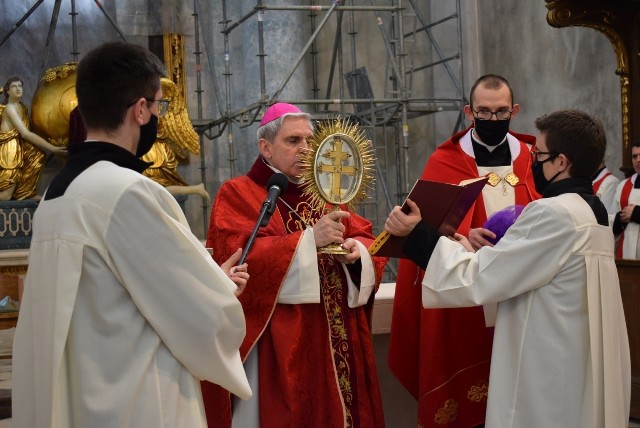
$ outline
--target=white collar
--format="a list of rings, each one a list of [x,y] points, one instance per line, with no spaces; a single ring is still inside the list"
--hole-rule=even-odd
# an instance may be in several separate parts
[[[475,154],[474,154],[471,136],[472,128],[464,135],[463,135],[459,141],[460,146],[464,153],[471,157],[475,159]],[[520,141],[514,136],[507,132],[506,139],[510,150],[512,163],[520,154]]]

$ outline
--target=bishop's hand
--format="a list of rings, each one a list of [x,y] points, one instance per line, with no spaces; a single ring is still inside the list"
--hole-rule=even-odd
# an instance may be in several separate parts
[[[345,226],[340,221],[341,219],[350,217],[350,213],[347,211],[334,210],[323,216],[317,221],[313,227],[314,238],[317,249],[332,244],[342,244],[345,242],[343,237],[345,230]]]
[[[351,238],[347,238],[342,246],[347,252],[347,254],[336,254],[335,257],[338,262],[345,264],[352,264],[356,262],[361,256],[359,247],[355,239]]]

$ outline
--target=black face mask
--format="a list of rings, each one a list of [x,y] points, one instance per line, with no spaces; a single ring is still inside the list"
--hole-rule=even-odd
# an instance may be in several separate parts
[[[543,168],[543,164],[553,159],[559,155],[555,154],[546,159],[542,161],[537,161],[537,160],[532,163],[532,172],[534,180],[535,188],[538,193],[542,195],[544,191],[549,184],[554,181],[556,177],[560,174],[560,172],[556,173],[551,179],[547,180],[544,175]]]
[[[489,146],[495,146],[503,141],[509,129],[510,123],[510,119],[504,120],[482,120],[474,119],[474,129],[481,141],[483,143]]]
[[[140,158],[150,151],[150,150],[157,138],[158,118],[155,114],[151,114],[150,121],[140,127],[140,137],[139,142],[137,147],[136,156]]]

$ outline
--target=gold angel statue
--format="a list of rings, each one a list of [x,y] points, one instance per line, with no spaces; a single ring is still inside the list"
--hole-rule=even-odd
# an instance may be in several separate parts
[[[8,79],[3,89],[5,99],[0,108],[0,200],[22,200],[37,197],[37,186],[46,157],[44,151],[63,154],[67,149],[52,144],[31,130],[28,109],[21,101],[23,93],[23,82],[18,76]]]
[[[188,160],[189,153],[200,154],[199,139],[190,122],[185,99],[175,82],[163,77],[161,81],[163,93],[163,98],[169,100],[168,111],[159,121],[158,128],[158,137],[152,148],[142,159],[152,164],[142,173],[162,185],[173,195],[182,195],[197,194],[209,200],[210,196],[206,191],[203,184],[189,185],[179,174],[177,170],[178,162]]]
[[[210,196],[206,191],[203,184],[190,185],[178,174],[178,162],[187,161],[190,153],[199,154],[199,139],[190,122],[184,97],[176,85],[170,79],[162,78],[163,98],[169,100],[168,112],[159,120],[157,141],[143,159],[152,165],[142,173],[163,186],[174,195],[198,194],[208,200]],[[83,142],[86,134],[81,118],[77,110],[77,97],[75,93],[75,74],[77,63],[66,63],[60,66],[47,70],[34,97],[33,110],[34,127],[56,144],[65,145]]]

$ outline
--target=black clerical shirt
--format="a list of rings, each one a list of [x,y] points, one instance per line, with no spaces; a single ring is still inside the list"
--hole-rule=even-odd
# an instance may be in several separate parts
[[[499,144],[491,151],[483,144],[480,143],[475,140],[472,135],[471,139],[474,152],[475,160],[477,166],[484,167],[491,167],[511,165],[512,161],[510,149],[507,139]]]
[[[117,145],[110,143],[98,141],[86,141],[69,146],[67,162],[60,172],[54,177],[45,194],[44,200],[50,200],[63,195],[68,187],[74,179],[93,164],[103,160],[111,162],[121,167],[131,169],[140,173],[152,164],[143,161],[127,150]]]

